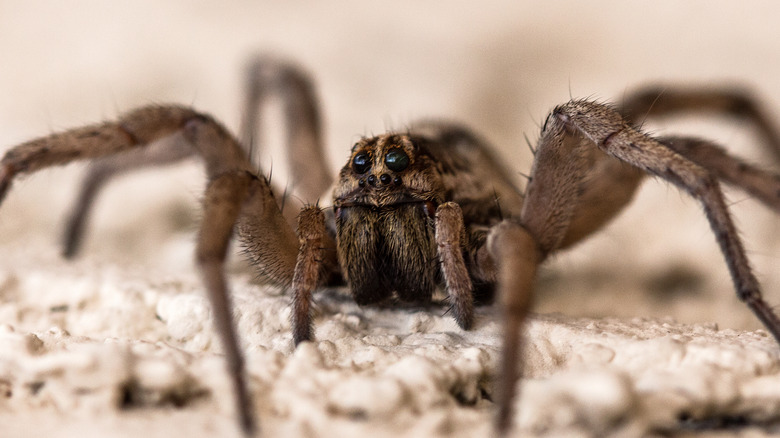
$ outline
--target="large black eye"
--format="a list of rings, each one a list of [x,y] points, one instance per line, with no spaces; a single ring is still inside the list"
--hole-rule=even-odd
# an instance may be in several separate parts
[[[352,162],[352,166],[354,171],[359,174],[363,174],[367,172],[371,166],[371,162],[369,154],[365,152],[361,152],[354,156]]]
[[[397,148],[393,148],[386,154],[385,159],[385,163],[390,170],[397,172],[403,171],[409,164],[409,157],[403,149]]]

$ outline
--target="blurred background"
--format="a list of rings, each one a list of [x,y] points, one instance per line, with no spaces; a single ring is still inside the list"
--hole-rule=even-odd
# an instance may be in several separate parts
[[[214,115],[235,132],[241,115],[243,67],[253,53],[270,52],[287,56],[305,66],[316,78],[325,118],[327,144],[333,172],[342,165],[349,147],[359,136],[403,127],[420,116],[462,120],[490,140],[512,169],[527,173],[532,159],[523,137],[537,138],[540,123],[551,108],[575,96],[615,101],[640,84],[663,82],[679,84],[742,84],[752,87],[780,120],[780,31],[776,25],[780,7],[773,1],[588,1],[519,2],[515,1],[343,1],[231,2],[71,0],[67,2],[0,0],[0,151],[38,135],[109,118],[143,104],[169,102],[188,104]],[[736,299],[724,264],[698,205],[666,183],[648,181],[633,207],[601,234],[550,264],[542,275],[537,311],[596,316],[671,316],[687,322],[716,321],[724,327],[757,328],[758,324]],[[195,228],[203,182],[198,164],[186,164],[167,171],[150,171],[119,180],[101,198],[85,248],[88,257],[191,270],[190,256],[174,258],[162,249],[169,236],[190,235]],[[75,165],[46,171],[18,182],[0,211],[0,261],[11,264],[18,252],[50,254],[58,252],[57,239],[84,167]],[[780,220],[741,193],[728,193],[756,269],[773,303],[780,303]],[[686,119],[680,122],[648,127],[658,133],[686,132],[712,138],[754,160],[772,165],[746,126],[717,119]]]

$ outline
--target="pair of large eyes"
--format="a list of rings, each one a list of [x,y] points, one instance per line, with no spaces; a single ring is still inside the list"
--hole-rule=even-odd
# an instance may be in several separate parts
[[[385,156],[385,164],[390,171],[398,172],[402,171],[408,167],[410,161],[409,157],[403,149],[399,148],[394,148],[389,150]],[[353,157],[352,164],[353,170],[359,174],[365,174],[370,168],[372,163],[370,154],[366,152],[360,152]]]

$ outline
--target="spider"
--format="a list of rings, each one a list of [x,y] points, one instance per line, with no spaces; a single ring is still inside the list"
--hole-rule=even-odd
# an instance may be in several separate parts
[[[266,278],[291,290],[293,343],[314,340],[311,312],[312,292],[323,286],[346,284],[357,304],[366,305],[396,300],[417,303],[429,302],[436,287],[444,285],[455,321],[466,331],[474,325],[474,303],[489,302],[497,295],[504,335],[496,398],[496,432],[506,434],[512,423],[512,404],[520,372],[521,326],[528,312],[538,266],[559,250],[567,249],[599,230],[627,205],[646,174],[658,176],[700,200],[731,274],[738,297],[746,303],[776,339],[780,340],[780,319],[764,301],[720,189],[720,180],[741,189],[780,212],[780,177],[742,161],[710,141],[682,136],[652,137],[638,128],[643,119],[689,111],[708,112],[751,121],[775,154],[780,155],[780,135],[749,93],[733,89],[646,88],[629,95],[620,106],[576,99],[552,109],[541,129],[528,182],[522,191],[484,141],[461,124],[425,121],[404,130],[361,139],[352,148],[347,162],[332,185],[323,151],[319,110],[311,78],[295,64],[274,57],[260,57],[248,69],[248,90],[240,141],[211,116],[181,105],[149,106],[126,113],[117,120],[69,130],[26,142],[8,150],[0,164],[0,203],[15,177],[76,160],[93,159],[65,232],[65,256],[76,255],[96,193],[115,175],[145,166],[172,163],[197,154],[204,162],[208,179],[203,202],[204,213],[196,248],[196,259],[225,352],[243,432],[251,436],[258,426],[245,380],[243,358],[231,318],[231,304],[223,264],[234,232],[242,242],[250,263]],[[251,159],[260,146],[254,137],[263,120],[259,107],[273,95],[281,100],[285,117],[286,143],[293,190],[280,191]],[[330,186],[332,205],[326,209],[313,202]]]

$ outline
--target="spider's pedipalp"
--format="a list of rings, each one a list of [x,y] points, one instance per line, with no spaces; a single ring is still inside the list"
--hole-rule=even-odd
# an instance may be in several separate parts
[[[450,202],[440,205],[437,209],[435,215],[435,236],[438,248],[438,252],[442,273],[448,294],[452,299],[455,318],[460,327],[467,330],[473,326],[474,313],[473,290],[468,271],[463,258],[463,249],[466,244],[466,236],[461,208],[455,203]]]
[[[295,346],[304,341],[310,341],[314,339],[313,326],[310,313],[311,297],[312,293],[322,282],[325,266],[334,264],[335,260],[326,259],[327,254],[333,254],[328,249],[333,247],[333,243],[326,233],[324,212],[317,206],[309,206],[300,212],[298,223],[298,232],[299,248],[292,281],[292,321],[293,339]]]

